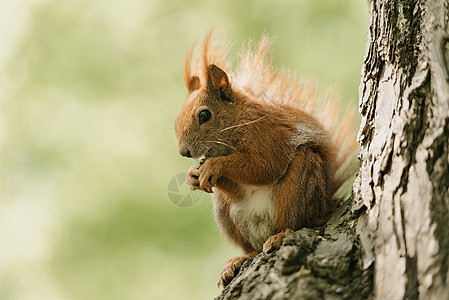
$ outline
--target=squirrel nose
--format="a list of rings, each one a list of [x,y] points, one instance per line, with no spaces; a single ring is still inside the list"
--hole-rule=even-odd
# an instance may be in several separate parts
[[[191,158],[192,156],[189,149],[186,147],[180,147],[179,150],[180,155],[184,156],[185,157]]]

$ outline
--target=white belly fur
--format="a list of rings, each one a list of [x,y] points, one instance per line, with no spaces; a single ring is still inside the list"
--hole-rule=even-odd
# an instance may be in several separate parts
[[[264,186],[260,187],[252,186],[242,186],[246,191],[246,195],[243,199],[237,200],[230,206],[230,216],[233,221],[242,234],[250,243],[256,251],[262,251],[262,247],[267,238],[275,233],[274,221],[275,215],[275,209],[272,197],[272,186]]]

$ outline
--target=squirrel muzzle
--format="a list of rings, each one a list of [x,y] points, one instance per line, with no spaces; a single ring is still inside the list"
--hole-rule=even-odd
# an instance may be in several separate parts
[[[190,158],[192,157],[192,155],[190,151],[187,146],[183,143],[179,143],[178,148],[178,150],[181,156],[187,157]]]

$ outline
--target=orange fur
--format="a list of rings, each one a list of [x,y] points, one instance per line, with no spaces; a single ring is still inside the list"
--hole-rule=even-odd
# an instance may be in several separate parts
[[[356,156],[357,150],[356,136],[357,132],[354,125],[355,113],[354,109],[347,110],[334,90],[330,90],[323,100],[317,97],[317,86],[312,82],[297,79],[295,74],[283,69],[279,70],[272,67],[272,61],[269,52],[271,41],[266,35],[262,37],[254,51],[251,43],[242,51],[236,74],[230,71],[227,59],[228,47],[224,41],[219,39],[215,40],[211,39],[215,28],[211,28],[206,34],[201,49],[201,63],[197,59],[192,72],[190,67],[193,47],[189,48],[185,59],[184,78],[191,78],[191,72],[197,74],[203,83],[207,81],[207,67],[212,64],[219,66],[233,79],[230,85],[255,97],[260,101],[270,102],[279,106],[284,105],[301,110],[315,117],[329,134],[332,143],[339,146],[337,151],[336,168],[341,175],[338,187],[356,172],[358,168]],[[348,159],[352,161],[345,165]]]
[[[175,128],[180,154],[190,157],[206,156],[202,164],[189,169],[188,182],[191,188],[214,193],[214,203],[216,219],[225,235],[244,250],[246,258],[262,250],[263,243],[273,235],[265,249],[272,249],[274,245],[279,246],[281,238],[287,233],[305,226],[317,226],[326,223],[336,206],[336,193],[343,183],[354,174],[358,166],[355,159],[356,147],[356,130],[351,126],[355,111],[346,111],[333,91],[323,99],[319,98],[315,85],[309,82],[297,80],[295,75],[285,70],[278,70],[272,67],[269,52],[270,40],[264,35],[254,52],[249,46],[243,53],[236,72],[232,73],[227,62],[227,48],[222,41],[212,39],[212,29],[206,33],[201,49],[201,55],[191,67],[192,47],[186,53],[184,79],[189,95],[175,123]],[[225,265],[220,282],[227,283],[235,272]]]

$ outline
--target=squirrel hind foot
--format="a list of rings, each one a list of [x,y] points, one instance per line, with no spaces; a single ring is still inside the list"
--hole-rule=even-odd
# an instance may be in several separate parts
[[[223,267],[220,273],[220,277],[218,282],[217,285],[218,287],[223,286],[221,287],[226,287],[238,273],[242,265],[247,259],[256,255],[258,253],[254,252],[252,252],[242,255],[243,256],[238,256],[228,260]]]
[[[263,252],[267,254],[277,250],[280,249],[283,240],[285,236],[293,232],[294,231],[289,228],[288,228],[276,234],[269,237],[263,245]]]

